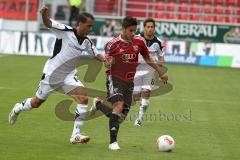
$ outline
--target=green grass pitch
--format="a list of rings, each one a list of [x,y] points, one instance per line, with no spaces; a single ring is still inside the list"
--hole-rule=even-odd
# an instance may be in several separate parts
[[[23,112],[14,126],[8,124],[8,114],[13,106],[17,102],[21,102],[24,98],[33,96],[41,76],[43,66],[47,58],[43,57],[19,56],[0,56],[0,160],[40,160],[44,159],[75,160],[96,160],[100,159],[109,160],[127,159],[138,160],[232,160],[238,160],[240,156],[239,150],[240,120],[240,69],[218,68],[213,68],[184,65],[167,65],[170,82],[174,88],[170,93],[157,97],[152,98],[149,110],[148,115],[152,114],[163,115],[155,120],[147,117],[141,128],[133,127],[133,120],[138,108],[137,105],[133,106],[128,118],[121,126],[119,133],[119,143],[122,151],[112,152],[108,150],[109,135],[108,130],[108,120],[103,116],[86,122],[82,130],[92,138],[89,144],[81,145],[73,145],[69,144],[69,140],[73,125],[73,121],[64,121],[58,118],[55,113],[55,107],[58,102],[69,97],[58,93],[51,95],[48,100],[38,109],[33,110],[29,112]],[[168,134],[174,137],[176,144],[175,149],[170,153],[158,152],[155,147],[155,141],[161,134]],[[105,77],[103,69],[94,83],[84,83],[87,87],[105,91]],[[80,67],[79,78],[83,77],[86,67]],[[75,106],[71,106],[72,112]]]

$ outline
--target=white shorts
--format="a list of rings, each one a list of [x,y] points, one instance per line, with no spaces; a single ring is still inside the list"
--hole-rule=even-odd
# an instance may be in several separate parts
[[[138,68],[137,69],[134,79],[134,85],[133,94],[137,94],[141,92],[143,90],[149,90],[151,91],[154,86],[155,75],[155,71],[152,71],[142,70]]]
[[[46,100],[50,94],[56,91],[66,94],[70,92],[72,90],[80,86],[84,86],[78,79],[77,75],[73,74],[71,74],[67,76],[66,75],[65,79],[51,77],[48,75],[43,75],[42,79],[39,84],[38,88],[36,92],[36,95],[39,99]]]

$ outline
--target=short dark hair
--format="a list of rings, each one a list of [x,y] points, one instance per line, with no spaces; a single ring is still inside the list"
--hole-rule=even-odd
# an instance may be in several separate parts
[[[83,13],[80,13],[77,20],[77,24],[80,22],[85,23],[87,20],[87,18],[91,18],[94,22],[94,18],[92,14],[85,12],[81,12]]]
[[[151,18],[147,18],[147,20],[146,18],[143,24],[144,26],[145,27],[147,23],[152,22],[154,25],[155,28],[155,20]]]
[[[124,18],[122,23],[122,27],[125,28],[126,28],[130,26],[137,26],[137,19],[130,16],[128,16]]]

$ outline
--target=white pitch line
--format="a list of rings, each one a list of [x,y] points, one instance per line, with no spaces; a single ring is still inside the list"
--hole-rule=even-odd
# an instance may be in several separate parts
[[[179,98],[165,98],[165,100],[178,101],[192,102],[197,103],[212,103],[227,104],[233,104],[235,105],[240,104],[240,101],[229,101],[217,100],[201,99],[195,99]]]
[[[1,87],[0,85],[0,90],[14,90],[16,88],[5,87]]]
[[[5,57],[10,55],[0,54],[0,58]]]

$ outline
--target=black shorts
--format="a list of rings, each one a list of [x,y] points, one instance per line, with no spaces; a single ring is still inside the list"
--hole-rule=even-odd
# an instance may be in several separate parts
[[[107,95],[108,101],[112,103],[113,104],[118,101],[124,101],[124,106],[126,106],[130,107],[132,102],[132,97],[133,89],[134,85],[133,82],[126,82],[118,78],[110,76],[107,76],[106,86],[107,88]]]

